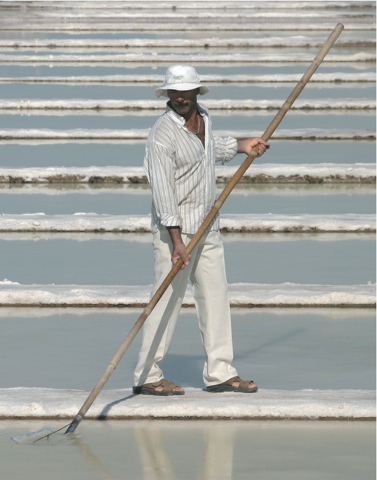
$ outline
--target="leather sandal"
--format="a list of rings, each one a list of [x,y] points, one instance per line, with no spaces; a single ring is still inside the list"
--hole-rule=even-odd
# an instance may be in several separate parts
[[[133,394],[138,394],[160,396],[185,395],[185,391],[173,390],[179,385],[173,384],[175,383],[170,381],[163,379],[159,381],[154,383],[147,383],[141,386],[133,386]],[[162,390],[155,390],[159,387],[163,387]]]
[[[231,378],[225,382],[220,384],[207,387],[207,391],[212,393],[229,392],[252,393],[259,391],[257,386],[249,388],[250,383],[254,383],[253,380],[248,381],[242,380],[237,376]],[[237,387],[232,385],[236,382],[240,383]]]

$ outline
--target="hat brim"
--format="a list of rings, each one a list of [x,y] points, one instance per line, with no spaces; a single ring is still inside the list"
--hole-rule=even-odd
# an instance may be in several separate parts
[[[205,86],[198,84],[186,83],[180,83],[176,84],[171,84],[167,86],[163,86],[156,89],[155,93],[157,97],[163,96],[168,97],[167,90],[187,91],[192,90],[199,88],[199,94],[202,95],[208,93],[209,89]]]

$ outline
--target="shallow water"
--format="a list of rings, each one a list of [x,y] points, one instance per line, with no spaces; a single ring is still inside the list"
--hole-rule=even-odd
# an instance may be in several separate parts
[[[11,436],[32,432],[45,427],[46,422],[0,421],[0,447],[3,452],[0,473],[2,477],[14,480],[35,479],[41,480],[67,478],[85,480],[143,479],[148,480],[247,480],[251,478],[257,480],[315,480],[319,479],[336,480],[375,480],[375,424],[371,422],[342,422],[248,421],[244,422],[234,421],[172,421],[158,420],[153,422],[147,421],[109,421],[103,422],[83,421],[76,432],[67,438],[58,434],[57,444],[17,445],[10,440]],[[46,423],[54,429],[63,426],[62,422]]]
[[[7,143],[0,142],[2,154],[2,167],[7,168],[48,167],[61,166],[69,167],[108,166],[142,166],[144,156],[145,142],[70,142],[28,142]],[[358,163],[375,163],[375,142],[371,141],[359,142],[347,141],[311,141],[309,150],[307,142],[295,141],[277,141],[271,140],[271,148],[264,157],[255,160],[255,164],[268,163],[286,164],[347,163],[351,164]],[[229,165],[239,165],[246,157],[242,155],[237,155]]]
[[[151,193],[148,185],[86,185],[82,184],[70,185],[64,184],[29,186],[18,184],[0,186],[0,202],[3,214],[24,214],[43,213],[47,215],[72,214],[79,212],[94,212],[98,214],[117,215],[136,215],[149,216],[151,206]],[[366,184],[361,187],[357,184],[319,185],[296,185],[238,185],[227,199],[221,210],[222,214],[272,214],[288,215],[311,214],[320,215],[349,214],[374,214],[376,210],[376,197],[375,184]],[[219,185],[217,192],[219,196],[222,190]]]
[[[32,241],[21,233],[16,236],[5,234],[0,235],[0,257],[1,261],[0,278],[23,284],[73,284],[116,285],[148,285],[153,283],[153,252],[149,241],[137,242],[133,236],[128,242],[128,234],[118,234],[109,240],[106,236],[97,235],[96,237],[79,235],[76,242],[74,235],[65,235],[65,239],[35,234]],[[268,236],[257,234],[248,234],[228,243],[224,234],[228,283],[258,283],[277,284],[286,282],[308,284],[353,285],[375,282],[375,238],[366,234],[360,235],[358,239],[343,234],[317,235],[272,234]]]
[[[140,100],[144,99],[156,100],[153,90],[157,85],[135,86],[127,84],[120,85],[106,84],[94,85],[88,84],[82,85],[24,83],[13,83],[9,89],[9,83],[0,84],[0,99],[19,99],[68,100],[74,99],[123,100]],[[272,86],[266,84],[262,86],[237,85],[237,88],[216,85],[210,86],[211,95],[207,98],[222,100],[227,99],[254,99],[275,100],[287,98],[294,85]],[[350,98],[355,99],[373,98],[375,90],[373,85],[367,83],[355,89],[355,85],[341,84],[336,86],[332,84],[318,84],[308,85],[302,98],[306,100],[312,99],[325,98],[333,100]],[[165,102],[161,99],[162,109]],[[205,102],[204,96],[201,101]]]
[[[52,116],[40,115],[34,111],[32,115],[27,111],[20,115],[13,114],[9,115],[0,115],[0,124],[9,129],[49,129],[58,130],[91,129],[112,129],[117,130],[140,129],[148,129],[152,127],[158,117],[164,110],[165,103],[161,102],[161,110],[143,115],[115,115],[103,115],[93,112],[81,112],[77,115],[68,114]],[[321,129],[323,134],[334,129],[354,130],[357,124],[357,131],[370,130],[370,134],[374,134],[376,123],[375,114],[373,110],[366,112],[354,111],[344,115],[343,111],[326,112],[319,111],[314,114],[310,112],[299,112],[291,111],[284,119],[281,125],[281,129],[299,130],[304,129]],[[237,131],[263,132],[274,118],[277,112],[258,112],[247,113],[229,112],[220,114],[212,113],[212,123],[214,130]]]
[[[360,389],[375,390],[375,309],[236,309],[232,310],[233,326],[234,364],[242,378],[254,378],[261,389],[296,390],[306,389],[323,390]],[[52,309],[8,308],[1,310],[0,325],[3,333],[0,339],[0,348],[2,360],[0,368],[3,388],[18,387],[42,387],[68,389],[89,389],[93,387],[126,336],[141,313],[143,309]],[[171,348],[163,364],[164,375],[187,387],[203,388],[202,373],[204,358],[196,315],[194,309],[184,309],[181,313]],[[136,338],[106,385],[105,389],[130,388],[133,383],[133,370],[136,364],[141,338],[141,333]]]

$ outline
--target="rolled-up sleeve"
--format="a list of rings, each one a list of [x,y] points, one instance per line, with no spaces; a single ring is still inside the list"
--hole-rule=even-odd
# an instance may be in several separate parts
[[[153,203],[152,207],[155,215],[162,226],[167,227],[178,226],[182,228],[182,218],[181,218],[175,192],[175,165],[168,147],[154,140],[146,145],[146,152],[144,162],[144,166],[149,182],[151,186]]]
[[[232,137],[218,137],[214,136],[215,144],[215,160],[220,161],[224,164],[228,162],[234,158],[237,153],[238,146],[236,138]]]

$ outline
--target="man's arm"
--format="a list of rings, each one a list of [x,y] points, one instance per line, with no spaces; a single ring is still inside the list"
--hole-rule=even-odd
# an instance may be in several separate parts
[[[258,156],[262,156],[265,152],[270,146],[269,143],[260,138],[248,138],[244,139],[237,139],[237,153],[244,153],[248,155],[250,154],[251,150],[253,150],[253,148],[258,147]]]
[[[181,227],[167,227],[169,234],[173,244],[172,261],[174,265],[181,258],[183,262],[182,269],[189,265],[190,260],[192,256],[186,253],[186,247],[183,242],[181,235]]]

